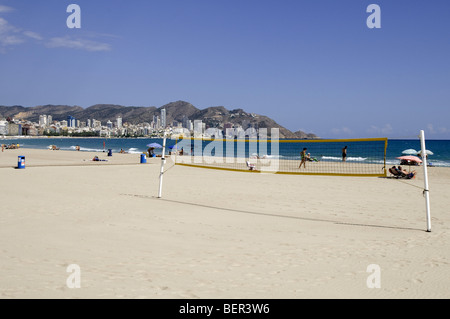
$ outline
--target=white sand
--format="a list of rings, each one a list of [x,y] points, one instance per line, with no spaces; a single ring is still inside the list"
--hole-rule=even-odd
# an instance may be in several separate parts
[[[150,159],[148,164],[139,164],[139,154],[97,154],[109,162],[90,162],[95,153],[19,149],[0,153],[1,244],[0,298],[310,298],[450,298],[450,216],[448,212],[450,205],[450,168],[429,168],[433,232],[426,233],[425,204],[422,196],[423,178],[422,170],[416,179],[407,181],[382,178],[252,174],[174,166],[169,159],[164,177],[163,199],[157,199],[160,159]],[[81,267],[81,289],[69,289],[65,282],[70,274],[65,270],[72,263]],[[371,263],[381,267],[381,288],[368,289],[366,282],[369,275],[366,270]],[[18,154],[26,156],[26,169],[15,169]]]

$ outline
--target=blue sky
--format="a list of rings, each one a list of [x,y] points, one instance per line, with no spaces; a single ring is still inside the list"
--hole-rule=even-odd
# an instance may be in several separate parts
[[[301,130],[332,138],[379,137],[401,138],[417,136],[421,129],[425,130],[428,138],[450,138],[450,25],[448,21],[450,2],[445,0],[418,1],[390,0],[318,0],[312,1],[290,0],[135,0],[131,1],[81,0],[42,0],[36,1],[14,0],[0,0],[0,105],[15,105],[32,106],[47,104],[65,104],[86,107],[99,103],[110,103],[131,106],[161,106],[172,101],[185,100],[200,108],[223,105],[229,109],[242,108],[247,111],[269,116],[292,131]],[[381,29],[368,29],[366,7],[373,2],[381,7]],[[66,24],[68,5],[73,3],[81,6],[81,29],[69,29]]]

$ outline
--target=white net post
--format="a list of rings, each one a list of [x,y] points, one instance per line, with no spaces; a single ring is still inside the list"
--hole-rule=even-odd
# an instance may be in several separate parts
[[[424,175],[424,193],[426,204],[427,227],[427,232],[431,232],[431,223],[430,210],[429,189],[428,179],[427,166],[427,154],[425,144],[425,135],[423,130],[420,131],[421,151],[423,163]]]
[[[158,198],[161,198],[162,196],[162,190],[163,178],[165,161],[165,157],[166,141],[166,133],[164,132],[163,144],[162,153],[161,169],[160,170],[159,185]]]

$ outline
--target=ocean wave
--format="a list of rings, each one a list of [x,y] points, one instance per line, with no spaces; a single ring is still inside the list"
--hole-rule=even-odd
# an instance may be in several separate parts
[[[386,165],[399,165],[400,161],[401,160],[395,159],[386,159]],[[373,160],[369,162],[372,162],[370,163],[377,164],[383,164],[385,163],[384,160]]]
[[[281,155],[262,155],[261,154],[260,159],[282,159],[285,157]]]
[[[360,162],[368,160],[366,159],[368,158],[358,157],[348,157],[347,156],[346,161],[355,161]],[[326,156],[322,156],[322,160],[338,161],[342,161],[342,158],[340,157]]]
[[[138,154],[143,153],[137,149],[139,148],[129,148],[127,152],[131,154]]]
[[[105,150],[101,149],[96,149],[92,148],[80,147],[80,151],[89,152],[102,152]],[[76,150],[77,146],[69,146],[71,147],[67,148],[62,147],[61,150]]]

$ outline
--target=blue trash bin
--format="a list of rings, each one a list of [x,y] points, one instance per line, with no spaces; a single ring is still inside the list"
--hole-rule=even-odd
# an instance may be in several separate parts
[[[25,156],[18,156],[18,167],[16,168],[21,169],[25,169]]]
[[[143,164],[147,163],[146,154],[141,154],[140,159],[140,163]]]
[[[108,156],[112,156],[112,149],[108,149]]]

